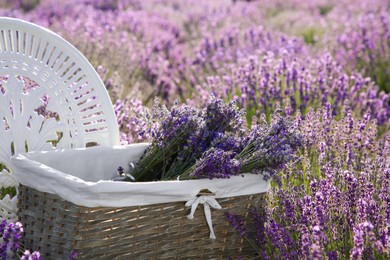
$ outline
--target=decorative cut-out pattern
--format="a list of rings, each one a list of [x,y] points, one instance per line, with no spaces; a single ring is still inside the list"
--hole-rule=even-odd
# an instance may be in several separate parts
[[[119,132],[112,104],[104,85],[95,71],[83,55],[61,37],[39,26],[16,19],[8,18],[0,18],[0,171],[0,187],[17,186],[18,184],[12,174],[13,168],[10,157],[15,154],[30,151],[50,150],[56,148],[69,148],[84,147],[89,144],[112,145],[119,144]],[[7,210],[0,210],[0,216],[5,217],[15,216],[11,208],[15,206],[14,199],[9,196],[0,201],[0,209],[8,206]]]
[[[42,88],[36,88],[32,89],[27,93],[23,93],[24,81],[20,80],[14,75],[10,75],[7,80],[2,85],[5,93],[0,96],[0,104],[5,104],[0,107],[0,116],[3,120],[0,121],[0,145],[3,149],[0,162],[4,164],[12,170],[10,159],[10,155],[31,151],[46,150],[53,149],[54,143],[59,147],[62,146],[57,133],[62,133],[64,129],[64,123],[57,122],[55,118],[46,118],[42,115],[38,114],[37,110],[44,105],[42,97]]]

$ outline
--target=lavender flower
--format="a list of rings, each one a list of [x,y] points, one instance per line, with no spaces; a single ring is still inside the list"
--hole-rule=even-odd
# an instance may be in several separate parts
[[[287,253],[282,248],[292,248],[300,258],[324,258],[335,259],[342,258],[367,259],[376,257],[386,259],[389,254],[389,247],[385,245],[390,238],[388,225],[389,215],[388,177],[390,173],[389,154],[389,132],[382,138],[376,141],[376,123],[370,118],[369,113],[362,117],[354,117],[350,112],[350,108],[346,106],[342,118],[336,119],[329,117],[330,106],[325,106],[319,111],[310,111],[303,120],[300,115],[296,117],[294,124],[302,130],[303,136],[303,149],[296,163],[287,165],[279,174],[282,186],[275,186],[268,193],[267,201],[269,206],[265,208],[268,217],[264,220],[258,221],[258,225],[265,223],[266,229],[264,239],[256,244],[256,248],[273,248],[269,251],[258,250],[259,255],[264,254],[268,257],[285,258]],[[351,160],[349,155],[351,150],[356,156]],[[318,156],[322,155],[322,162],[318,163]],[[336,243],[343,240],[342,244]]]
[[[192,168],[196,160],[200,158],[210,147],[214,147],[214,145],[221,146],[221,137],[230,135],[232,139],[229,141],[234,141],[239,139],[239,135],[245,133],[246,127],[244,116],[245,116],[245,111],[238,108],[234,101],[226,103],[212,96],[206,107],[202,110],[201,115],[202,123],[200,121],[199,130],[192,133],[188,139],[184,147],[178,154],[177,160],[175,160],[166,175],[166,176],[171,178],[181,173],[185,173]],[[209,154],[207,155],[202,157],[207,157]],[[226,142],[224,145],[228,145]],[[198,175],[199,178],[202,175]]]
[[[285,164],[291,160],[296,149],[301,146],[302,138],[300,135],[286,119],[276,114],[274,115],[275,123],[269,126],[260,125],[257,127],[249,134],[247,143],[244,149],[236,156],[241,162],[242,166],[240,170],[241,172],[264,171],[270,172],[272,177],[278,170],[284,167]]]
[[[241,136],[236,134],[230,133],[218,133],[213,141],[212,140],[211,146],[215,148],[218,148],[225,151],[231,151],[235,154],[237,154],[241,151],[243,150],[245,143],[245,136]]]
[[[75,250],[72,250],[68,257],[68,260],[73,260],[77,259],[77,254]]]
[[[0,256],[2,259],[6,259],[9,252],[11,252],[16,253],[19,248],[19,242],[22,236],[23,230],[21,223],[18,222],[14,223],[8,223],[4,218],[0,226],[0,237],[2,237],[2,242],[0,245]]]
[[[136,181],[149,181],[164,178],[165,176],[179,152],[186,144],[190,137],[199,131],[199,125],[201,125],[201,118],[199,115],[199,111],[189,106],[180,106],[177,104],[169,110],[163,107],[156,106],[154,112],[154,117],[158,122],[159,127],[157,129],[153,129],[151,134],[153,138],[152,143],[142,158],[136,165],[132,174],[135,177]]]
[[[147,108],[143,106],[141,101],[137,99],[133,98],[134,99],[126,99],[123,101],[117,100],[114,106],[114,109],[121,134],[121,144],[125,145],[136,142],[148,141],[151,138],[150,133],[148,130],[152,127],[152,123],[150,117],[149,112]]]
[[[337,260],[338,258],[338,254],[336,250],[330,252],[329,251],[326,255],[329,260]]]
[[[359,227],[354,228],[354,248],[352,249],[351,256],[352,259],[361,259],[363,255],[364,249],[364,231],[361,226],[357,226]]]
[[[346,17],[347,21],[343,30],[337,36],[337,40],[332,39],[332,42],[337,42],[337,47],[334,48],[334,52],[337,58],[351,70],[359,70],[376,81],[380,88],[388,93],[390,92],[389,77],[389,67],[390,47],[389,43],[390,21],[388,17],[388,12],[380,8],[374,11],[370,10],[365,10],[361,13],[355,16]]]
[[[214,148],[212,147],[204,153],[202,157],[197,161],[195,165],[195,170],[190,175],[199,178],[207,178],[211,179],[218,178],[228,178],[231,176],[238,175],[240,168],[240,162],[233,158],[235,153],[231,152],[222,150],[218,148]]]
[[[212,96],[204,111],[205,128],[209,130],[211,134],[218,133],[230,132],[245,131],[246,124],[245,123],[246,121],[244,117],[246,113],[238,108],[235,101],[233,100],[227,103],[220,99]]]
[[[234,229],[239,232],[241,236],[245,236],[247,233],[246,227],[243,220],[241,216],[229,213],[230,212],[226,212],[225,216],[227,220]]]
[[[0,237],[2,237],[4,235],[5,229],[7,225],[7,220],[5,219],[3,219],[0,225]]]
[[[310,248],[310,259],[318,260],[323,259],[322,255],[323,253],[322,248],[317,244],[312,244]]]

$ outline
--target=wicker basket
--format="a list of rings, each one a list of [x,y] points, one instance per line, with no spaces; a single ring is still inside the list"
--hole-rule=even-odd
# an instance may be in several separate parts
[[[36,152],[14,157],[15,173],[20,183],[18,198],[18,217],[25,227],[25,234],[21,249],[39,250],[44,259],[66,259],[73,249],[81,259],[224,259],[231,256],[241,256],[247,259],[256,258],[256,251],[230,226],[225,217],[226,212],[241,214],[247,213],[250,207],[263,205],[265,193],[269,187],[269,183],[264,181],[261,176],[249,174],[228,179],[155,182],[143,183],[113,182],[110,171],[115,170],[115,166],[128,164],[129,157],[136,161],[141,157],[147,146],[142,144],[125,147],[100,147],[81,149],[72,149],[50,152]],[[249,224],[250,218],[244,219]]]
[[[230,256],[240,256],[246,259],[256,259],[256,253],[246,240],[242,239],[236,231],[229,225],[224,216],[226,211],[238,213],[248,212],[248,208],[255,205],[262,205],[264,198],[264,193],[251,195],[226,198],[218,201],[224,210],[213,211],[213,221],[214,229],[217,238],[213,240],[209,238],[209,230],[201,206],[196,213],[197,217],[192,220],[186,219],[190,209],[184,206],[184,202],[179,202],[142,206],[115,208],[95,207],[91,208],[76,205],[63,199],[56,195],[41,192],[20,184],[18,197],[19,203],[19,219],[24,224],[26,232],[23,243],[23,247],[40,251],[44,259],[65,259],[73,249],[80,259],[225,259]]]

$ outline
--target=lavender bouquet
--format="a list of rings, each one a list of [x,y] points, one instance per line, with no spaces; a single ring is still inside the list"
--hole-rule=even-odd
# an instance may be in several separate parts
[[[153,119],[157,127],[150,130],[152,138],[151,144],[141,159],[135,166],[131,173],[135,181],[146,181],[175,179],[182,173],[188,171],[202,155],[206,151],[210,148],[216,139],[226,133],[231,133],[238,134],[243,133],[246,127],[244,117],[245,112],[236,106],[234,101],[226,103],[219,99],[211,97],[210,101],[204,109],[199,109],[186,105],[179,105],[177,101],[174,106],[169,110],[167,108],[156,103],[153,109]]]
[[[200,114],[200,120],[199,131],[193,134],[186,144],[185,148],[179,154],[174,163],[167,173],[164,179],[170,179],[175,178],[179,175],[184,177],[183,173],[191,171],[196,162],[204,153],[208,153],[210,149],[223,142],[221,137],[229,135],[232,136],[240,136],[245,133],[246,123],[244,118],[245,114],[245,110],[239,110],[234,100],[228,103],[224,103],[223,101],[212,96],[205,109],[202,110]]]
[[[156,103],[153,109],[153,119],[156,121],[157,129],[150,129],[152,138],[153,138],[150,146],[135,167],[131,173],[135,181],[150,181],[162,179],[171,166],[173,162],[178,156],[181,149],[185,149],[186,144],[199,132],[199,125],[201,124],[201,120],[198,110],[189,106],[179,106],[177,102],[170,110]],[[130,180],[130,178],[126,178],[125,180]]]
[[[206,107],[202,109],[198,109],[185,105],[180,105],[176,102],[174,106],[169,110],[157,103],[154,108],[153,115],[157,128],[151,130],[152,142],[142,158],[134,167],[131,173],[132,178],[128,178],[124,180],[143,181],[172,180],[178,178],[182,179],[203,178],[227,178],[231,176],[249,172],[258,173],[267,172],[266,178],[270,177],[284,166],[287,162],[291,160],[295,151],[301,144],[301,137],[298,130],[292,126],[288,118],[284,118],[278,113],[274,113],[271,124],[263,123],[248,131],[246,125],[245,112],[237,107],[234,101],[226,103],[212,96]]]

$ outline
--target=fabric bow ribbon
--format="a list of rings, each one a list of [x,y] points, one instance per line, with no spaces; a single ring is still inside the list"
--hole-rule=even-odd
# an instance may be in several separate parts
[[[185,206],[190,207],[191,207],[191,211],[187,218],[192,220],[194,217],[195,212],[199,204],[203,204],[204,205],[204,209],[206,220],[210,230],[210,238],[212,239],[216,239],[212,224],[211,212],[210,207],[214,208],[215,209],[223,209],[213,196],[200,196],[186,202]]]

